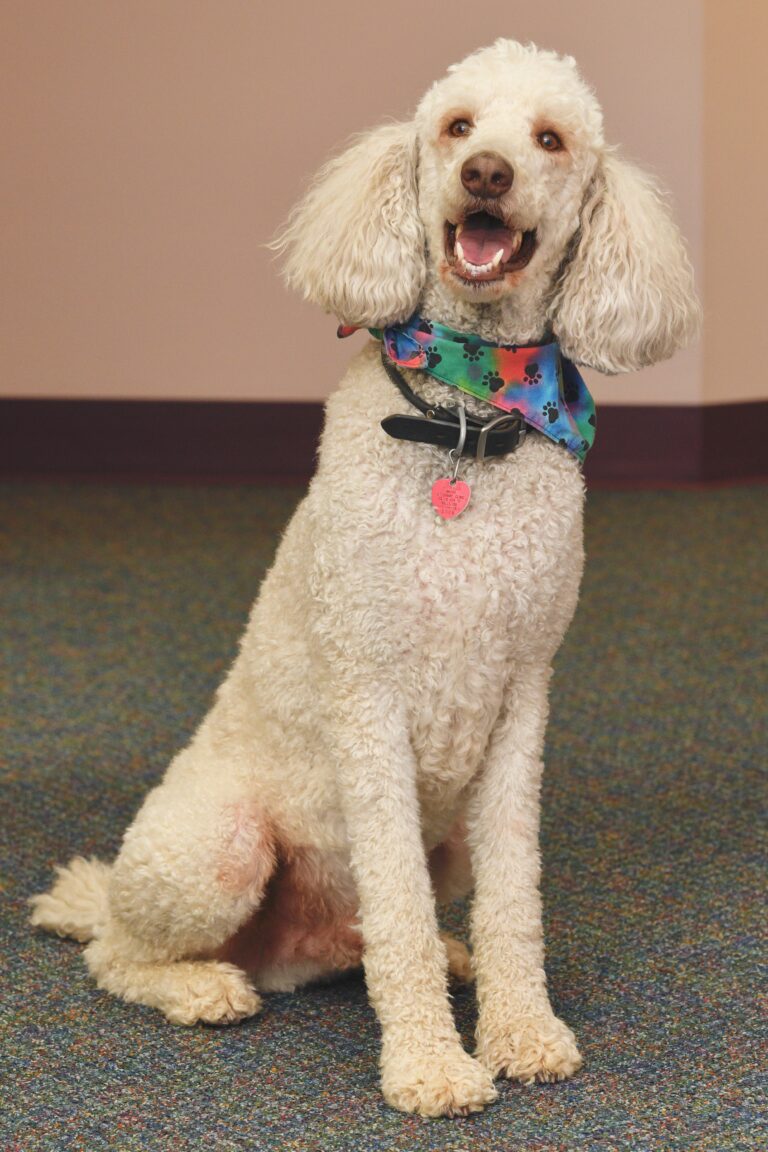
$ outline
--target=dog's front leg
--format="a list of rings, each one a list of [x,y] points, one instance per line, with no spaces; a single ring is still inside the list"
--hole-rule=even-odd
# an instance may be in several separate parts
[[[494,1076],[503,1075],[526,1082],[563,1079],[574,1073],[582,1063],[572,1031],[552,1013],[546,988],[540,894],[539,807],[543,743],[548,709],[547,696],[549,669],[537,667],[517,676],[508,693],[505,709],[492,736],[485,763],[473,789],[468,812],[468,833],[476,885],[472,913],[472,936],[479,1008],[477,1056]]]
[[[447,989],[447,963],[445,947],[439,935],[434,901],[422,839],[416,781],[416,766],[404,718],[399,709],[380,692],[375,700],[339,701],[342,721],[338,731],[339,778],[354,875],[358,889],[367,987],[383,1031],[382,1088],[386,1100],[398,1109],[429,1115],[459,1115],[479,1110],[497,1095],[488,1071],[464,1050],[454,1024]]]

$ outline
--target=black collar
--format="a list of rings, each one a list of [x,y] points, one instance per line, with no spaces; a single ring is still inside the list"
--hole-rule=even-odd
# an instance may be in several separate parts
[[[438,406],[431,407],[413,391],[395,365],[386,354],[382,345],[382,364],[389,377],[404,397],[422,415],[394,414],[386,417],[380,422],[384,431],[393,438],[453,449],[457,448],[460,436],[460,423],[455,409]],[[462,454],[482,461],[485,457],[505,455],[515,451],[525,439],[526,427],[521,417],[513,413],[502,413],[485,422],[467,412],[466,417],[466,437]]]

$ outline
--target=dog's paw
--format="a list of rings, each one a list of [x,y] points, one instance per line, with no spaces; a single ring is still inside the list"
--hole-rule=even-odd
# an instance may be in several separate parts
[[[448,1049],[419,1053],[406,1047],[383,1062],[382,1091],[387,1102],[399,1110],[432,1117],[442,1116],[455,1117],[480,1111],[498,1097],[492,1078],[482,1065],[457,1045]]]
[[[452,980],[462,984],[469,984],[475,981],[475,976],[471,955],[465,944],[447,933],[441,933],[441,938],[445,946],[448,964],[449,975]]]
[[[514,1027],[497,1031],[480,1028],[478,1036],[477,1058],[494,1077],[503,1076],[526,1083],[560,1081],[572,1076],[582,1065],[583,1061],[577,1047],[575,1036],[565,1023],[553,1015],[537,1017],[524,1017]]]
[[[198,1023],[213,1025],[225,1025],[238,1022],[257,1013],[262,1005],[262,1001],[242,971],[232,965],[214,962],[181,964],[172,967],[169,980],[173,985],[168,991],[168,998],[163,1007],[167,1018],[173,1023],[189,1026]]]

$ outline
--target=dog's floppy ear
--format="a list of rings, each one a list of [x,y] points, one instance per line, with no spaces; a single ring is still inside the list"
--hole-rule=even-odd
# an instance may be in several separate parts
[[[417,208],[416,137],[414,124],[387,124],[357,137],[348,150],[325,165],[271,247],[287,254],[284,270],[285,281],[348,325],[380,326],[407,318],[415,309],[425,278],[425,237]]]
[[[694,291],[692,269],[680,234],[671,217],[664,197],[652,179],[633,165],[609,153],[605,155],[582,213],[581,227],[573,255],[567,263],[551,309],[552,325],[566,357],[605,373],[625,372],[666,359],[696,335],[700,321],[700,306]]]

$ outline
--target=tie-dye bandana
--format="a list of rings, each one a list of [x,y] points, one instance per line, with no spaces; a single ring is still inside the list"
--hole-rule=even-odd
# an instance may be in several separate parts
[[[379,330],[370,328],[372,335],[383,340],[388,357],[401,367],[423,370],[444,383],[454,386],[504,411],[518,413],[525,422],[574,454],[583,461],[594,440],[596,423],[594,402],[576,367],[562,356],[557,341],[535,346],[495,345],[473,335],[463,334],[415,315],[408,321]]]

